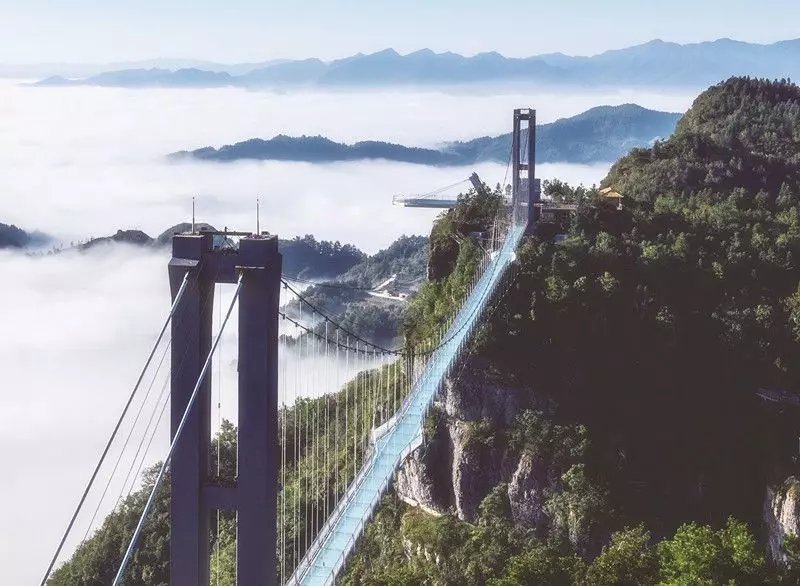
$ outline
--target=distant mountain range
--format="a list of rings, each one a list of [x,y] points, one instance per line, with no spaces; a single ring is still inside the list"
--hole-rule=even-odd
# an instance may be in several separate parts
[[[279,59],[248,63],[226,64],[205,60],[173,58],[154,59],[105,63],[48,63],[16,64],[0,63],[0,78],[34,79],[55,76],[70,78],[84,78],[97,75],[104,72],[134,69],[162,69],[172,71],[194,68],[212,72],[224,72],[233,75],[242,75],[254,70],[284,62],[287,60]]]
[[[175,159],[194,159],[225,162],[245,159],[320,162],[328,162],[379,159],[427,165],[446,166],[470,165],[482,161],[507,162],[511,146],[511,133],[494,137],[483,137],[464,142],[449,142],[439,149],[419,148],[377,141],[365,141],[350,145],[335,142],[323,137],[291,137],[282,135],[266,140],[256,138],[218,148],[208,147],[170,154]],[[614,161],[634,147],[650,145],[656,138],[665,138],[672,133],[681,114],[649,110],[633,104],[596,107],[576,116],[537,126],[537,161],[583,163]]]
[[[35,85],[82,85],[124,87],[209,87],[236,86],[249,88],[307,86],[331,87],[432,86],[496,83],[527,83],[547,86],[704,87],[736,75],[776,78],[800,77],[800,38],[764,45],[722,39],[714,41],[684,45],[657,40],[624,49],[607,51],[591,57],[578,57],[555,53],[523,58],[511,58],[492,52],[466,57],[452,52],[438,53],[425,49],[402,56],[392,49],[326,62],[319,59],[291,60],[226,66],[211,63],[163,60],[159,66],[120,67],[75,78],[62,74],[43,79]]]

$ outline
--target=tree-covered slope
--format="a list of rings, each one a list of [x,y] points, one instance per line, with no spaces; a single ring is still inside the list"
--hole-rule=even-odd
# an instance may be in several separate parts
[[[363,287],[374,287],[391,276],[395,276],[397,281],[406,287],[413,287],[425,279],[429,252],[428,238],[414,235],[410,236],[402,235],[385,249],[379,251],[351,268],[340,277],[340,281],[353,283]]]
[[[289,275],[315,279],[334,278],[351,269],[368,257],[354,245],[328,241],[317,241],[312,234],[303,236],[279,241],[279,250],[283,256],[283,272]]]
[[[401,328],[406,304],[404,296],[415,293],[425,279],[428,259],[428,237],[403,235],[388,247],[362,260],[331,281],[314,284],[303,292],[304,298],[351,332],[380,345],[391,347],[402,345]],[[382,296],[374,295],[375,289],[390,279],[394,279],[381,289]],[[289,312],[295,312],[297,308],[295,303],[288,306]]]
[[[797,181],[800,88],[786,83],[735,78],[702,94],[684,118],[674,136],[650,149],[633,153],[616,164],[604,182],[626,195],[622,212],[595,193],[584,193],[565,242],[555,246],[543,231],[520,251],[521,272],[517,292],[502,319],[508,320],[489,350],[499,360],[511,359],[509,368],[548,392],[570,416],[590,425],[596,439],[607,445],[615,472],[610,476],[619,509],[634,518],[645,518],[656,530],[668,530],[682,519],[718,521],[732,513],[758,524],[765,488],[775,474],[786,473],[796,446],[785,429],[765,429],[756,392],[762,387],[800,390],[800,192]],[[520,338],[526,340],[524,359],[517,349]]]
[[[622,211],[596,191],[549,184],[545,189],[579,205],[564,240],[555,241],[552,228],[542,224],[520,250],[516,281],[472,346],[478,358],[453,381],[429,425],[429,441],[399,474],[398,494],[446,515],[438,522],[420,511],[388,502],[347,574],[352,583],[384,583],[385,576],[401,576],[397,583],[416,584],[412,570],[421,564],[436,583],[485,584],[469,560],[479,556],[503,584],[740,584],[797,583],[797,542],[788,538],[800,529],[790,517],[776,520],[770,493],[795,484],[798,413],[761,400],[758,389],[779,387],[792,397],[800,388],[800,193],[794,174],[798,150],[797,87],[786,83],[733,78],[701,95],[672,138],[620,160],[604,183],[626,195]],[[504,531],[486,532],[481,503],[501,499],[512,510],[504,519],[523,535],[507,545]],[[446,302],[446,288],[430,286],[420,298],[431,309]],[[564,460],[561,449],[575,441],[576,425],[585,429],[585,447]],[[777,541],[782,551],[780,568],[768,564],[762,543]],[[436,325],[436,312],[415,311],[414,329]],[[566,431],[559,442],[548,442],[543,431],[554,424]],[[440,278],[450,281],[461,269],[448,263]],[[521,452],[513,439],[522,433],[531,440]]]
[[[613,187],[631,199],[653,201],[658,195],[727,194],[739,187],[756,196],[760,190],[773,201],[784,184],[787,193],[796,192],[800,181],[800,89],[789,81],[774,82],[744,78],[734,78],[708,90],[698,97],[692,107],[680,121],[673,136],[649,149],[637,149],[616,163],[604,183]]]

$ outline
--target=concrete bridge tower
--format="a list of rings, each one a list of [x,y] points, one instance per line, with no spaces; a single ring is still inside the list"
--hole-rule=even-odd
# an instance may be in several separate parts
[[[518,213],[527,213],[527,218],[517,217],[517,221],[526,221],[531,229],[540,212],[539,206],[535,205],[540,203],[541,189],[539,180],[535,178],[536,111],[532,109],[515,109],[513,119],[512,144],[512,200]]]
[[[219,509],[237,511],[237,578],[241,585],[273,585],[277,583],[276,563],[277,501],[279,460],[278,433],[278,318],[281,265],[277,237],[242,233],[238,248],[214,245],[216,233],[208,231],[173,236],[173,256],[169,264],[170,285],[174,299],[186,273],[190,273],[186,292],[172,320],[171,433],[173,438],[212,344],[212,314],[215,283],[235,283],[242,277],[239,299],[238,388],[238,476],[233,484],[222,486],[211,482],[210,450],[211,376],[207,375],[196,404],[176,445],[171,467],[171,492],[170,581],[175,586],[207,586],[210,578],[210,512]]]

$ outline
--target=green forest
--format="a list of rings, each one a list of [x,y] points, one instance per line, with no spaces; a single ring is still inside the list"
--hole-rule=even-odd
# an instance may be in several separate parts
[[[800,389],[800,89],[789,82],[733,78],[700,94],[671,137],[619,159],[598,188],[575,187],[556,180],[544,184],[546,196],[578,205],[567,227],[539,224],[518,252],[517,266],[471,344],[470,355],[446,391],[450,397],[435,409],[425,427],[426,443],[418,456],[438,496],[435,513],[405,503],[401,491],[387,495],[341,578],[343,584],[529,585],[627,585],[800,584],[800,542],[789,534],[780,541],[778,559],[768,551],[764,515],[767,488],[800,494],[796,457],[799,412],[762,400],[763,389],[794,393]],[[403,328],[408,341],[425,339],[445,318],[477,268],[478,245],[470,235],[487,231],[502,201],[497,191],[466,194],[457,208],[440,216],[431,233],[428,278],[405,312]],[[142,491],[131,496],[50,580],[51,584],[104,584],[122,552],[152,478],[146,478]],[[168,560],[168,496],[163,493],[125,584],[166,584]],[[225,517],[212,536],[220,584],[232,584],[233,529]],[[543,480],[536,489],[536,516],[520,515],[517,491],[524,463]],[[235,429],[227,425],[213,445],[233,459]],[[457,442],[466,477],[458,486],[451,471]],[[286,489],[310,472],[303,461],[293,462]],[[624,195],[622,210],[599,190],[607,186]],[[469,400],[482,402],[480,411],[452,408]],[[309,531],[311,519],[299,527],[286,527],[289,533]],[[480,502],[472,511],[464,508],[465,495]],[[334,460],[322,474],[332,474],[342,464]],[[317,400],[295,408],[322,409]],[[467,483],[474,494],[459,494]]]
[[[429,252],[428,237],[402,235],[388,247],[362,259],[337,276],[334,281],[310,285],[302,294],[305,299],[327,315],[332,317],[346,329],[371,342],[386,347],[397,347],[402,345],[402,326],[405,304],[400,300],[373,297],[368,293],[391,277],[396,277],[388,288],[390,293],[413,291],[425,280]],[[293,317],[299,318],[299,304],[293,300],[286,308]],[[324,324],[320,324],[317,331],[324,334]]]

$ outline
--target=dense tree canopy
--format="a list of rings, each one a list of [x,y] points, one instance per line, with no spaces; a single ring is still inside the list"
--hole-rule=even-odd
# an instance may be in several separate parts
[[[588,425],[595,446],[609,459],[603,463],[616,507],[631,521],[645,518],[657,533],[673,531],[682,518],[721,522],[731,513],[756,523],[764,488],[779,462],[786,463],[793,443],[772,444],[761,422],[756,391],[762,387],[800,388],[800,267],[800,198],[794,173],[798,163],[800,88],[783,82],[734,79],[701,94],[672,137],[650,149],[635,151],[615,165],[605,182],[625,195],[622,211],[596,191],[549,185],[560,197],[580,204],[564,241],[556,244],[543,229],[520,249],[520,275],[513,294],[499,312],[484,351],[506,371],[557,400],[562,414]],[[761,157],[760,162],[730,162],[750,155]],[[663,497],[658,511],[649,503]],[[717,175],[721,159],[727,166]]]
[[[280,249],[284,257],[283,270],[286,274],[311,278],[330,278],[337,277],[365,259],[366,255],[351,244],[343,244],[339,242],[317,241],[313,235],[306,235],[302,238],[298,236],[290,240],[281,240]]]
[[[587,528],[602,522],[612,536],[598,557],[583,569],[554,531],[545,542],[535,539],[487,566],[504,569],[494,575],[500,584],[578,583],[601,584],[759,584],[780,579],[780,571],[768,570],[751,528],[759,528],[765,485],[786,471],[796,439],[764,416],[755,391],[765,387],[800,389],[800,273],[796,260],[800,254],[800,141],[800,89],[788,83],[734,78],[703,93],[670,138],[647,149],[637,149],[615,165],[603,183],[624,195],[622,210],[596,190],[549,181],[544,190],[555,199],[579,204],[562,241],[549,226],[541,225],[519,252],[520,271],[511,293],[499,307],[490,329],[478,336],[479,349],[492,367],[528,390],[531,403],[546,397],[558,404],[555,419],[583,424],[591,442],[547,509],[552,518],[578,504],[597,502],[607,488],[606,520],[587,512]],[[408,319],[411,331],[422,331],[441,316],[453,285],[471,269],[462,257],[469,253],[468,231],[486,229],[469,201],[437,223],[431,238],[431,276],[436,280],[424,289]],[[433,580],[438,583],[481,583],[463,571]],[[552,458],[560,451],[536,434],[530,443]],[[512,430],[480,430],[497,441],[514,436],[520,420]],[[369,583],[371,574],[356,563],[351,570]],[[470,542],[448,529],[458,544]],[[470,536],[480,525],[461,528]],[[498,543],[485,544],[482,551],[491,552]]]

